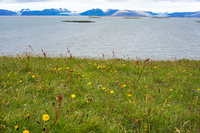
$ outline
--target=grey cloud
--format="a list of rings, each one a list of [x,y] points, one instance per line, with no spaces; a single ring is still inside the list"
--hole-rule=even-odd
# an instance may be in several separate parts
[[[35,2],[41,2],[50,1],[48,0],[14,0],[14,2],[20,3],[24,3]],[[0,1],[1,1],[2,0],[0,0]]]
[[[109,2],[122,2],[127,1],[129,0],[106,0]]]
[[[192,2],[196,1],[200,1],[200,0],[145,0],[143,1],[156,2],[166,1],[171,2],[191,2],[194,1]]]

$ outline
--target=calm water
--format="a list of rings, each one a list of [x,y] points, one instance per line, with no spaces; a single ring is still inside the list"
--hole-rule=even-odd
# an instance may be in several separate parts
[[[191,59],[200,59],[200,23],[195,21],[200,21],[200,19],[196,18],[189,19],[187,18],[154,19],[147,18],[135,19],[112,18],[110,17],[100,18],[75,17],[0,17],[0,51],[1,55],[12,55],[21,54],[24,52],[32,52],[28,46],[30,44],[36,54],[41,54],[41,48],[45,51],[47,55],[61,56],[60,55],[70,56],[67,52],[67,46],[73,56],[86,57],[102,57],[102,52],[106,58],[112,58],[113,49],[117,58],[127,58],[128,56],[132,59],[136,59],[136,56],[142,59],[149,58],[156,60],[164,60],[177,58],[178,59],[184,58]],[[61,20],[89,20],[96,21],[96,23],[71,23],[61,22]]]

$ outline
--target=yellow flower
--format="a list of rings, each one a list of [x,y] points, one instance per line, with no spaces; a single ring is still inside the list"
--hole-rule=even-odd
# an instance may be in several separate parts
[[[91,85],[91,82],[87,83],[90,85]]]
[[[154,67],[155,70],[157,67]]]
[[[69,69],[69,67],[66,68]]]
[[[130,97],[133,96],[129,94],[128,96]]]
[[[173,91],[171,88],[170,91]]]
[[[72,94],[71,97],[74,98],[77,96],[74,94]]]
[[[183,70],[184,73],[186,70]]]
[[[56,68],[53,69],[56,70]]]
[[[35,75],[32,75],[32,78],[35,78]]]
[[[44,114],[43,117],[44,122],[45,121],[49,120],[49,115],[48,114]]]
[[[118,72],[116,71],[115,71],[116,73]]]
[[[21,83],[22,83],[22,80],[18,81]]]
[[[96,63],[93,64],[96,65]]]
[[[127,85],[123,85],[124,89],[126,86]]]
[[[91,101],[87,100],[87,104],[88,103]]]
[[[111,94],[115,93],[113,92],[115,91],[110,91]]]
[[[10,76],[8,73],[8,78]]]
[[[28,74],[31,74],[31,72],[28,72]]]
[[[29,131],[28,130],[24,130],[23,133],[29,133]]]
[[[81,76],[84,77],[84,75]]]
[[[17,125],[15,125],[15,130],[18,130],[19,128],[19,126]]]
[[[101,89],[105,90],[107,88],[104,87]]]
[[[200,91],[200,89],[196,89],[199,91]]]
[[[29,118],[29,114],[27,114],[28,119]]]

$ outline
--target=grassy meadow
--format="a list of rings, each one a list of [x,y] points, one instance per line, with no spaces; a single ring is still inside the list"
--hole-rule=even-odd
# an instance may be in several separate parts
[[[33,133],[47,132],[52,133],[126,133],[170,133],[174,132],[181,133],[200,133],[200,61],[182,59],[182,60],[167,61],[139,60],[109,59],[105,60],[101,59],[96,59],[65,57],[62,58],[30,56],[27,55],[14,57],[8,56],[0,56],[0,63],[0,132]]]

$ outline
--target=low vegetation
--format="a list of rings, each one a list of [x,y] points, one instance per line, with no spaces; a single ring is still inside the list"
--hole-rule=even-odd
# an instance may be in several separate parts
[[[95,21],[83,20],[64,20],[60,22],[68,22],[81,23],[95,23]]]
[[[67,133],[83,132],[87,133],[92,132],[104,133],[129,132],[161,132],[165,133],[180,132],[196,133],[200,132],[200,61],[191,60],[155,61],[149,59],[143,60],[132,60],[114,59],[93,59],[68,57],[60,58],[47,57],[43,51],[44,57],[38,56],[29,56],[31,55],[13,57],[9,56],[0,56],[0,69],[1,73],[0,80],[0,124],[0,132],[20,132],[27,133],[50,132]]]

